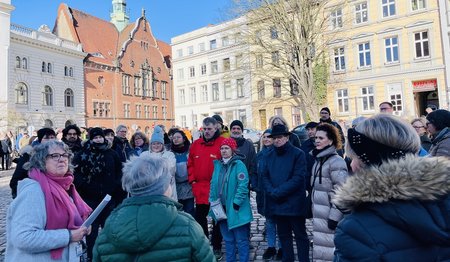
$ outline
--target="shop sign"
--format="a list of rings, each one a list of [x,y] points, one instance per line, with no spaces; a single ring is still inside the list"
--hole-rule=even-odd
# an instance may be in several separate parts
[[[413,86],[413,91],[416,92],[432,91],[436,90],[437,86],[437,79],[430,79],[426,80],[414,81],[412,82]]]

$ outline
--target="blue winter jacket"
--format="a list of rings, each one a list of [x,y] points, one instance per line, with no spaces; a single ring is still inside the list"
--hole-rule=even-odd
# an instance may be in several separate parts
[[[275,215],[284,216],[306,216],[306,179],[307,175],[306,168],[306,161],[304,152],[287,142],[286,144],[280,147],[275,147],[264,156],[264,167],[263,180],[264,190],[266,194],[266,215],[271,216]]]
[[[384,162],[381,166],[369,168],[356,172],[353,176],[349,177],[344,185],[336,193],[333,201],[338,208],[352,211],[338,225],[335,235],[335,261],[378,262],[376,261],[393,262],[403,261],[414,262],[437,261],[450,261],[450,159],[440,158],[419,157],[410,155],[403,159]]]
[[[218,199],[221,185],[219,179],[221,168],[226,165],[229,165],[225,176],[223,192],[225,195],[225,205],[227,218],[228,228],[231,229],[250,223],[253,219],[250,203],[248,186],[249,182],[249,176],[244,163],[236,155],[226,164],[225,164],[220,160],[214,160],[214,170],[211,181],[209,199],[210,203]],[[237,212],[233,207],[233,203],[239,206]],[[209,212],[210,216],[215,220],[214,213]]]

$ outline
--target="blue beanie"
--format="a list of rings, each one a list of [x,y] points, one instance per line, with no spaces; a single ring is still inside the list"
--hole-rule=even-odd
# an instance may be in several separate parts
[[[269,128],[267,129],[262,133],[265,134],[267,133],[270,134],[272,133],[272,129]]]
[[[157,126],[155,126],[154,131],[151,137],[150,143],[157,142],[164,144],[164,135],[162,130],[161,127]]]

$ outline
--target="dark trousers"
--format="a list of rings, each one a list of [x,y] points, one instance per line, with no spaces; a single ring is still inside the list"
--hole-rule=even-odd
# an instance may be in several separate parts
[[[195,210],[195,218],[202,228],[207,238],[209,236],[208,227],[207,216],[209,211],[210,205],[206,204],[197,204]],[[211,239],[211,242],[214,250],[221,250],[222,246],[222,236],[220,231],[220,227],[216,224],[214,220],[213,221],[213,227]]]
[[[1,163],[3,171],[4,170],[8,170],[10,166],[10,154],[8,153],[1,155],[1,159],[2,163]]]
[[[99,216],[95,219],[91,226],[91,232],[90,234],[86,236],[86,242],[87,256],[90,262],[92,260],[93,254],[93,249],[97,236],[98,238],[99,229],[100,227],[104,228],[105,222],[108,217],[112,211],[113,210],[113,206],[111,202],[102,210],[102,211]],[[93,202],[85,201],[93,210],[99,205],[94,204]]]
[[[283,249],[283,253],[282,262],[292,262],[296,259],[294,257],[292,231],[294,234],[297,247],[298,260],[301,262],[309,262],[309,239],[306,230],[305,221],[305,217],[295,216],[275,216],[274,218],[277,226],[278,234]]]
[[[183,211],[189,214],[194,217],[195,217],[195,209],[194,198],[191,198],[187,199],[178,199],[178,202],[183,205]]]

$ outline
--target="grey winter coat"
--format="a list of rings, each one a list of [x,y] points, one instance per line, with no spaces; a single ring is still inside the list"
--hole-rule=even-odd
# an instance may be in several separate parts
[[[447,127],[442,130],[439,133],[432,141],[432,145],[429,151],[429,155],[432,156],[443,156],[450,157],[450,129]]]
[[[343,215],[330,201],[334,196],[334,189],[344,183],[348,174],[347,166],[343,158],[338,155],[334,146],[332,146],[317,154],[315,163],[312,169],[311,184],[313,188],[312,192],[313,232],[314,250],[314,261],[333,261],[334,243],[333,244],[334,230],[328,229],[328,219],[338,222],[342,219]]]

